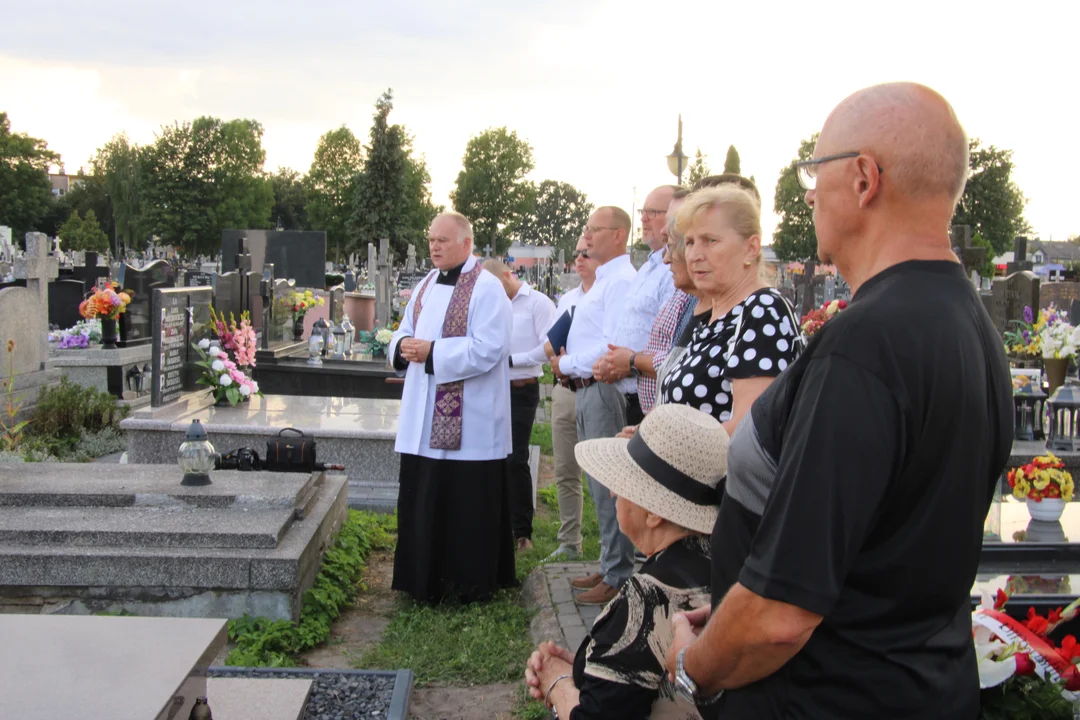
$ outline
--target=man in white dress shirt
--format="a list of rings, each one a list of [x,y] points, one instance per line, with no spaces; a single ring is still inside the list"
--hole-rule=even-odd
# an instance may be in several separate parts
[[[608,206],[597,209],[589,219],[585,234],[589,255],[599,263],[593,286],[577,306],[564,350],[554,358],[553,371],[576,392],[576,409],[579,440],[613,437],[624,427],[626,419],[626,397],[615,385],[597,382],[593,376],[593,366],[615,341],[616,328],[636,273],[626,253],[626,245],[631,225],[629,215],[623,209]],[[633,544],[619,529],[614,500],[606,487],[587,474],[590,492],[596,507],[601,537],[601,560],[599,573],[572,581],[572,586],[587,591],[574,599],[581,604],[606,604],[629,578],[633,570]]]
[[[509,353],[513,311],[502,285],[472,257],[472,226],[463,215],[447,212],[436,217],[429,228],[429,250],[434,269],[413,292],[387,351],[394,368],[405,377],[395,450],[400,454],[397,543],[392,588],[406,592],[419,602],[487,600],[498,589],[516,584],[506,478],[506,457],[511,453]]]
[[[677,186],[665,185],[656,188],[649,193],[641,210],[643,239],[652,252],[638,271],[619,319],[612,348],[598,362],[593,369],[593,376],[605,383],[613,383],[625,394],[627,403],[627,420],[630,425],[639,425],[643,417],[638,391],[638,372],[634,362],[636,354],[642,352],[648,343],[650,331],[658,313],[674,292],[674,282],[669,266],[663,263],[664,233],[667,210]]]
[[[488,259],[483,264],[483,268],[499,279],[511,301],[513,321],[509,363],[512,454],[507,458],[511,523],[518,551],[532,549],[531,538],[534,512],[532,477],[529,462],[529,445],[532,428],[540,398],[539,380],[546,357],[544,350],[545,337],[555,318],[555,304],[545,295],[517,277],[509,267],[497,259]]]
[[[582,552],[582,530],[583,498],[580,470],[573,450],[578,443],[575,392],[562,382],[556,382],[552,390],[551,420],[552,430],[553,459],[560,517],[560,526],[557,536],[559,546],[547,559],[551,561],[570,561],[578,559]],[[584,236],[578,241],[574,254],[574,268],[581,279],[581,284],[560,296],[556,311],[556,318],[562,318],[565,313],[574,311],[577,305],[594,284],[598,262],[589,256],[586,242]],[[550,343],[546,343],[547,350],[552,357],[560,348],[551,348]]]

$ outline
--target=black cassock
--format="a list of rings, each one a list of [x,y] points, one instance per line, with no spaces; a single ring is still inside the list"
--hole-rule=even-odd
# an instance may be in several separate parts
[[[400,454],[398,510],[398,538],[394,561],[393,589],[406,592],[417,601],[432,603],[448,600],[467,602],[488,600],[498,589],[517,586],[513,541],[507,491],[506,460],[465,461],[433,459],[410,454]]]

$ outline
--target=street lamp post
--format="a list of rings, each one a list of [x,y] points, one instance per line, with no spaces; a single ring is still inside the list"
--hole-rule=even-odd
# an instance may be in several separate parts
[[[683,154],[682,147],[682,122],[680,113],[678,123],[678,133],[677,140],[672,153],[667,156],[668,169],[678,178],[678,184],[681,185],[682,181],[682,175],[688,164],[689,158]]]

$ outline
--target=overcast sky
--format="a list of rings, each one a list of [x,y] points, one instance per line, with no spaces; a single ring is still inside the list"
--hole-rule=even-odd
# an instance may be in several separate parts
[[[686,154],[700,147],[718,172],[730,143],[739,149],[744,175],[755,175],[766,201],[766,236],[773,230],[772,199],[777,174],[840,99],[867,84],[907,79],[931,85],[951,101],[970,135],[1014,152],[1015,178],[1030,201],[1025,214],[1042,240],[1080,234],[1080,217],[1075,196],[1080,165],[1080,57],[1076,49],[1080,2],[969,3],[952,0],[889,2],[654,2],[571,0],[481,0],[470,2],[340,0],[287,4],[278,0],[189,0],[183,5],[107,0],[90,3],[63,0],[45,4],[20,3],[0,11],[0,110],[8,112],[14,130],[45,138],[73,173],[112,135],[123,130],[136,142],[149,143],[160,125],[205,115],[254,118],[263,124],[268,171],[285,165],[306,173],[319,135],[344,123],[366,140],[375,99],[389,86],[395,91],[394,121],[405,124],[428,161],[435,200],[447,204],[468,137],[488,127],[507,125],[532,144],[537,166],[531,178],[565,180],[586,192],[593,204],[640,205],[650,187],[673,180],[664,162],[676,139],[677,115],[683,113]]]

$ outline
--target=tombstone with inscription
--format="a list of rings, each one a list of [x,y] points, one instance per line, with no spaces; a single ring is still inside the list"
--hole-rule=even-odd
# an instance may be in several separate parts
[[[125,263],[119,267],[116,277],[122,289],[131,293],[131,301],[122,315],[119,323],[120,347],[129,347],[150,343],[151,339],[153,307],[152,303],[154,290],[159,289],[176,287],[176,271],[168,262],[157,259],[139,270]]]
[[[213,278],[211,273],[193,270],[187,270],[184,275],[184,287],[195,287],[212,286],[212,282]]]
[[[1032,272],[1026,271],[1012,274],[1005,278],[994,279],[989,308],[992,321],[1000,334],[1013,329],[1016,321],[1022,320],[1024,307],[1030,307],[1034,310],[1040,307],[1040,278]]]
[[[213,291],[209,288],[163,288],[154,290],[154,302],[155,312],[152,331],[152,371],[151,406],[158,407],[178,399],[183,392],[198,389],[199,368],[193,364],[199,358],[190,345],[204,338],[212,337],[210,307],[213,301]]]
[[[1076,301],[1080,301],[1080,282],[1046,282],[1040,284],[1039,298],[1040,308],[1046,308],[1053,304],[1056,308],[1069,312]],[[1079,319],[1070,313],[1069,317],[1074,323]]]

